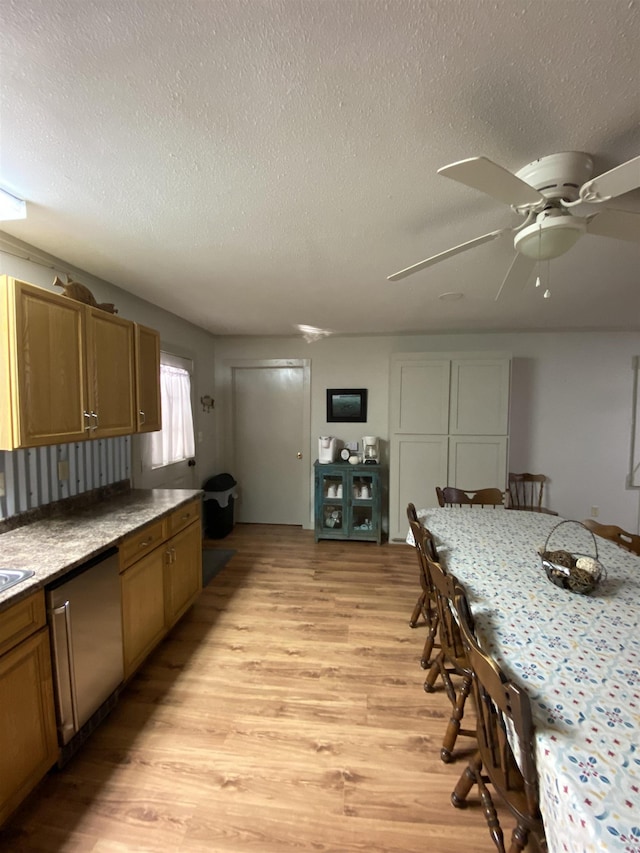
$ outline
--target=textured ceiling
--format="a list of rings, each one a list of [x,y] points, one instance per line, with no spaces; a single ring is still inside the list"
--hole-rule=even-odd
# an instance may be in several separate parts
[[[514,254],[508,237],[484,245],[393,284],[385,276],[428,256],[519,220],[506,205],[436,174],[440,165],[482,154],[514,171],[546,153],[576,149],[592,154],[598,173],[640,154],[640,8],[634,0],[189,0],[0,0],[1,57],[0,184],[29,201],[27,221],[1,223],[2,230],[219,334],[293,334],[297,323],[348,333],[398,333],[419,331],[578,328],[638,329],[640,325],[640,244],[586,235],[563,257],[544,265],[553,297],[544,301],[532,285],[495,303],[494,297]],[[640,211],[640,190],[615,200],[615,207]],[[437,299],[448,290],[465,294],[457,302]]]

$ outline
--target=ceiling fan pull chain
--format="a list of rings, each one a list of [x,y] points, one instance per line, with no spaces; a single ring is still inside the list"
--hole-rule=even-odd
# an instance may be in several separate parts
[[[551,261],[547,260],[547,285],[551,284],[550,283],[550,262]],[[543,299],[549,299],[551,296],[551,292],[548,286],[543,295]]]

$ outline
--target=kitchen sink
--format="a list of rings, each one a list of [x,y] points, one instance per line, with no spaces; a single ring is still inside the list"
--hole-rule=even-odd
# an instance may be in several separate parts
[[[2,592],[14,585],[33,576],[35,574],[33,570],[19,569],[10,569],[0,568],[0,592]]]

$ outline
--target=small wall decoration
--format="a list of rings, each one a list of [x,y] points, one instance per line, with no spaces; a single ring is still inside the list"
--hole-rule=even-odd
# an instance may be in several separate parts
[[[327,389],[326,395],[327,411],[327,422],[349,422],[354,423],[367,421],[367,389]]]
[[[63,295],[74,300],[97,308],[116,315],[118,312],[113,303],[98,303],[89,289],[84,285],[78,282],[73,281],[69,275],[67,275],[67,282],[63,283],[57,275],[52,284],[63,289]]]
[[[201,396],[200,401],[202,406],[203,412],[207,413],[211,411],[214,407],[214,399],[208,395],[204,395],[206,396]]]

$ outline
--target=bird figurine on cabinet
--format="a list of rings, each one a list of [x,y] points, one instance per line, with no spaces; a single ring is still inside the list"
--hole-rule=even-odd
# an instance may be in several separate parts
[[[67,281],[65,284],[57,275],[53,282],[54,286],[63,288],[63,295],[74,300],[97,308],[116,315],[118,312],[113,303],[98,303],[89,289],[84,285],[75,281],[67,274]]]

